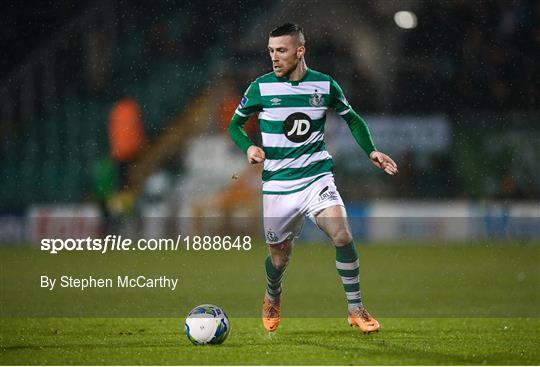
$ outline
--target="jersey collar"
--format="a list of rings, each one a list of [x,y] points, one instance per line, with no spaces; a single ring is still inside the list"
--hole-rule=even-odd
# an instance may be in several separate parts
[[[274,75],[279,82],[285,82],[289,83],[293,86],[297,86],[306,79],[307,75],[311,72],[310,68],[307,68],[305,73],[301,79],[297,81],[290,81],[288,78],[284,77],[278,77]]]

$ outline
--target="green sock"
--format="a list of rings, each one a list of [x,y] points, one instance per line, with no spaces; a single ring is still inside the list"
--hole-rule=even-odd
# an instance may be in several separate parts
[[[275,269],[271,261],[270,256],[266,256],[265,265],[267,280],[266,294],[268,298],[269,298],[271,302],[275,302],[279,301],[282,289],[281,284],[282,286],[282,280],[285,269],[281,270]]]
[[[357,252],[353,242],[343,247],[336,247],[336,267],[344,288],[347,300],[349,311],[357,307],[363,307],[361,299],[359,280],[359,264]]]

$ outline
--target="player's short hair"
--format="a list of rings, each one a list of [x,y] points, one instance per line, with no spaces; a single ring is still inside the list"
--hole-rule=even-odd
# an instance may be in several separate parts
[[[288,35],[296,36],[301,44],[304,45],[305,43],[305,38],[303,29],[297,24],[290,23],[286,23],[282,25],[275,28],[270,32],[269,37],[277,37],[281,36]]]

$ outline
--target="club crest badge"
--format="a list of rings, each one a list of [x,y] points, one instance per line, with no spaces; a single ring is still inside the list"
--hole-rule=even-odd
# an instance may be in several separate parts
[[[274,243],[278,241],[278,238],[276,233],[271,230],[268,230],[266,234],[267,241]]]
[[[323,95],[316,90],[315,91],[310,97],[310,99],[309,101],[311,106],[315,107],[319,107],[323,106],[324,102],[324,98]]]

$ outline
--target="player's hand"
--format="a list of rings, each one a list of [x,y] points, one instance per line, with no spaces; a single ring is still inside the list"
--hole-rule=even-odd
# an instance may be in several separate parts
[[[377,167],[384,170],[388,175],[394,175],[398,173],[397,164],[387,155],[381,152],[373,151],[369,157],[372,163]]]
[[[265,158],[265,154],[263,149],[257,146],[253,145],[248,148],[248,149],[246,153],[247,155],[248,162],[252,164],[256,164],[264,162]]]

